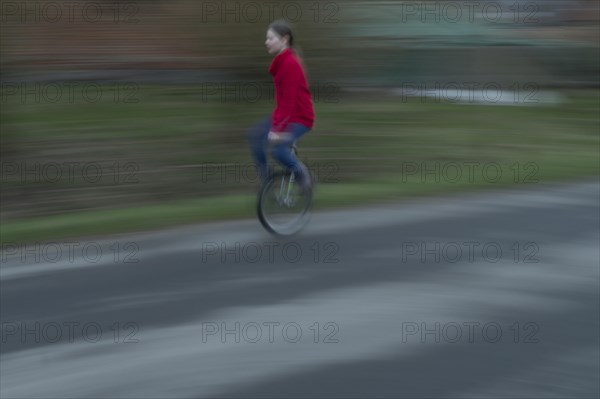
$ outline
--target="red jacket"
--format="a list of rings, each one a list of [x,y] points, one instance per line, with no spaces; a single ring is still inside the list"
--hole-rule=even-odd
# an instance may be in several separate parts
[[[305,71],[301,60],[298,56],[292,49],[288,48],[275,57],[269,69],[270,74],[273,75],[275,85],[277,106],[273,113],[271,130],[275,132],[281,132],[286,131],[287,126],[291,123],[298,123],[306,126],[312,129],[314,125],[314,120],[315,116],[312,98],[308,85]]]

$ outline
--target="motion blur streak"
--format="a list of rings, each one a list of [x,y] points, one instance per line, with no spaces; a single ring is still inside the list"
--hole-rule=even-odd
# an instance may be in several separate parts
[[[600,3],[596,0],[417,0],[413,1],[93,0],[63,1],[0,0],[0,398],[394,397],[496,398],[500,397],[599,398],[599,382],[600,96]],[[266,235],[256,217],[256,198],[260,183],[249,147],[248,131],[276,107],[265,37],[268,25],[279,18],[294,24],[296,49],[305,64],[316,115],[315,127],[299,141],[298,153],[315,177],[313,216],[304,232],[285,240]]]

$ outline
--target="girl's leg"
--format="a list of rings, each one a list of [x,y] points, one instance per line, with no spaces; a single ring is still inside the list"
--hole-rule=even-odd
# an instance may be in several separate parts
[[[291,146],[311,129],[301,124],[290,124],[292,138],[290,141],[284,142],[273,147],[273,157],[288,169],[294,172],[301,184],[308,185],[310,181],[309,173],[305,165],[295,156],[291,150]]]
[[[270,131],[272,118],[269,116],[249,130],[247,135],[251,151],[257,167],[260,179],[264,182],[268,176],[268,168],[267,164],[266,151],[265,149],[267,144],[268,132]]]

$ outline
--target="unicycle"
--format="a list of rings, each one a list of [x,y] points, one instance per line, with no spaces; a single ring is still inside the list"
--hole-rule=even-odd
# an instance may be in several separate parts
[[[277,236],[290,236],[298,233],[304,228],[310,219],[311,213],[313,195],[312,184],[310,189],[303,189],[297,181],[294,171],[281,171],[270,175],[262,186],[259,192],[257,206],[257,212],[260,222],[267,231]],[[297,155],[297,149],[294,144],[291,150]],[[314,181],[311,174],[309,170],[310,181]]]

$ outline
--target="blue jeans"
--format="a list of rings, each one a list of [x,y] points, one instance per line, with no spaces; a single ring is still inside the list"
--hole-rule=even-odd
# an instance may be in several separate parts
[[[291,123],[287,130],[292,136],[292,139],[271,145],[272,153],[272,157],[282,164],[288,171],[293,171],[297,177],[299,181],[304,182],[308,177],[308,173],[305,166],[296,157],[291,150],[291,146],[311,129],[299,123]],[[271,128],[272,122],[271,116],[269,116],[251,129],[248,133],[249,144],[262,181],[266,180],[269,175],[267,163],[266,149],[268,142],[268,134]]]

